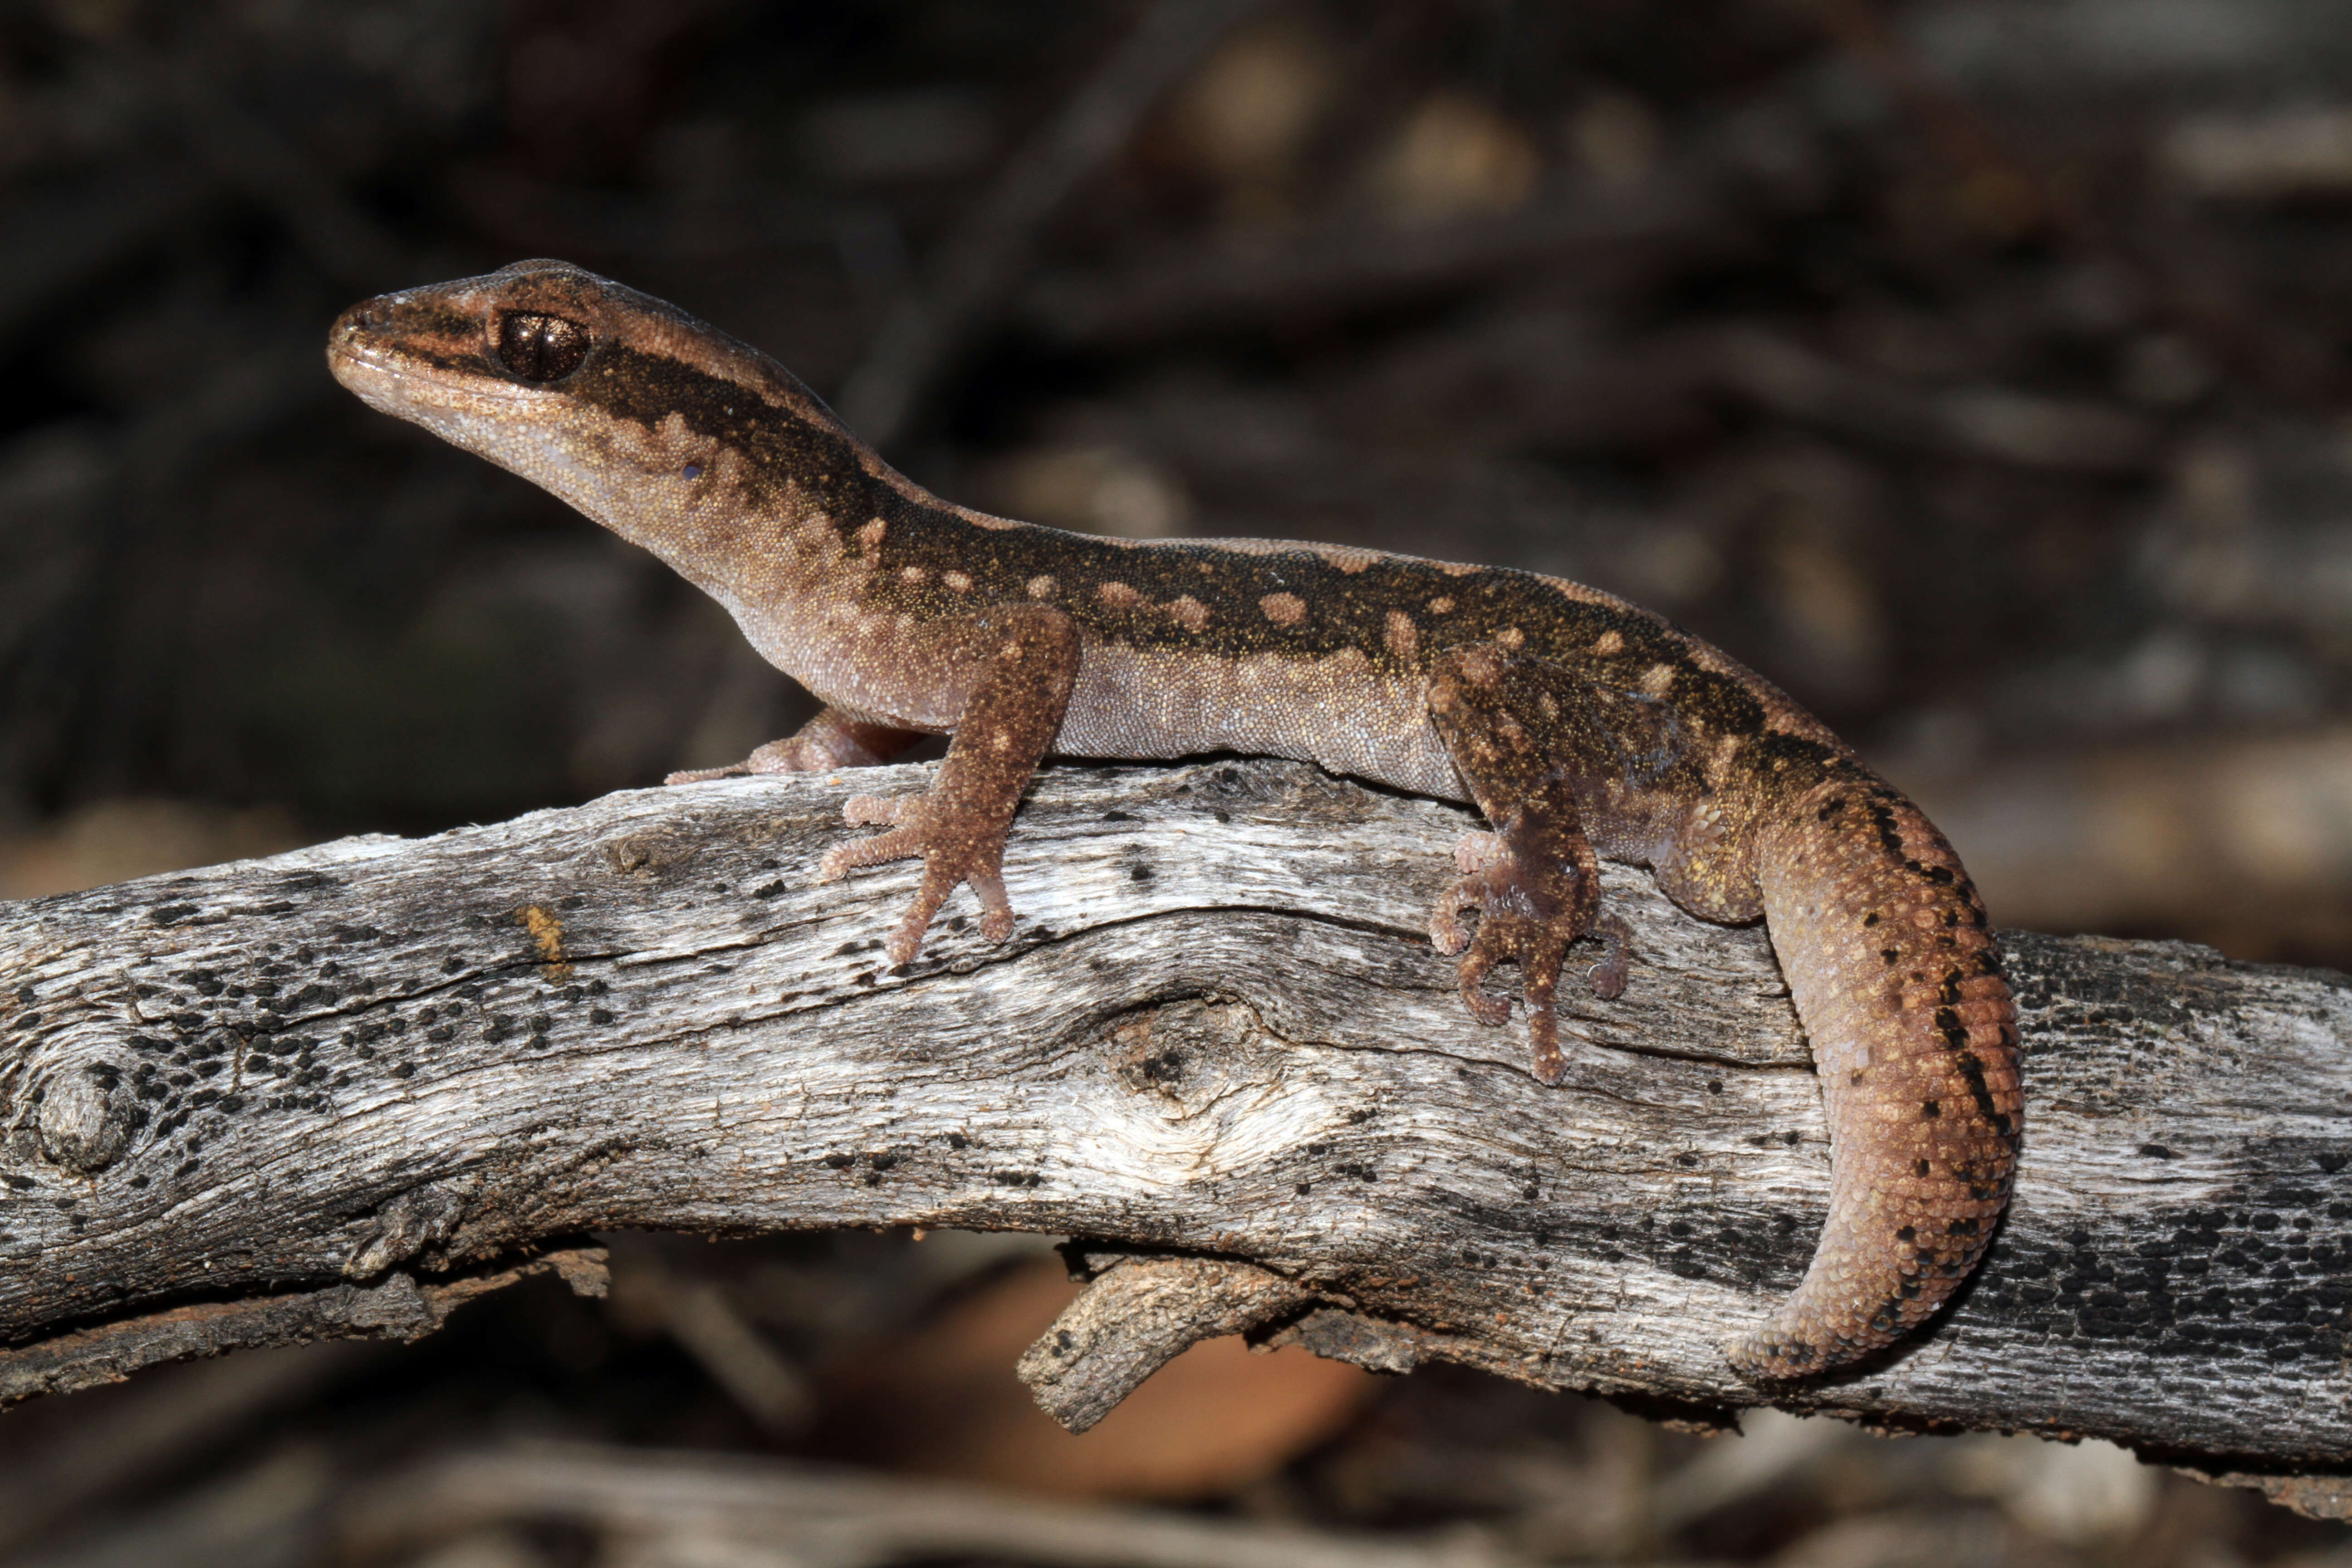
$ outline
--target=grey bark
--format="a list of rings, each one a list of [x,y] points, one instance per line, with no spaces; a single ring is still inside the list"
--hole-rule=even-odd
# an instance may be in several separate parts
[[[980,941],[961,892],[914,965],[890,970],[879,949],[917,875],[908,864],[814,885],[847,794],[919,788],[922,767],[640,791],[416,842],[373,838],[0,909],[0,1400],[119,1374],[142,1362],[285,1336],[423,1331],[434,1298],[537,1249],[590,1289],[596,1265],[567,1249],[583,1230],[636,1226],[719,1232],[911,1225],[1060,1233],[1097,1286],[1027,1363],[1048,1407],[1081,1423],[1192,1338],[1236,1329],[1393,1372],[1439,1358],[1707,1426],[1765,1401],[1905,1431],[1991,1427],[2106,1438],[2331,1511],[2352,1465],[2347,1306],[2352,1303],[2352,982],[2332,973],[2246,965],[2189,945],[2006,936],[2025,1026],[2029,1130],[2012,1213],[1957,1305],[1893,1354],[1817,1384],[1762,1390],[1733,1375],[1716,1347],[1797,1283],[1823,1217],[1829,1156],[1816,1079],[1764,931],[1705,925],[1673,910],[1643,872],[1607,868],[1607,897],[1635,926],[1637,961],[1624,998],[1567,1003],[1568,1081],[1537,1085],[1521,1030],[1474,1024],[1422,928],[1469,816],[1274,762],[1047,772],[1014,828],[1006,878],[1022,922],[1003,947]],[[157,1327],[205,1313],[268,1327],[212,1341]]]

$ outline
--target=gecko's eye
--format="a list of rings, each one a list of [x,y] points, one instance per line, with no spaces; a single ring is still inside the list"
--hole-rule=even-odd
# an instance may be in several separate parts
[[[497,352],[503,365],[526,381],[544,383],[559,380],[574,371],[584,358],[592,340],[587,327],[563,317],[537,312],[509,311],[500,315],[497,337]]]

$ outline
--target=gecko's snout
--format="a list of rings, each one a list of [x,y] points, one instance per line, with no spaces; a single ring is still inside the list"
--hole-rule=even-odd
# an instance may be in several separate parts
[[[331,325],[328,337],[330,358],[356,353],[381,342],[397,320],[397,295],[381,295],[362,301],[345,310]]]

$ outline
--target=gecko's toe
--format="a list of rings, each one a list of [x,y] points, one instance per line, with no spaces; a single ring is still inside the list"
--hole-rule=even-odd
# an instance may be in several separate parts
[[[864,795],[851,795],[842,805],[842,814],[845,824],[852,826],[888,826],[901,823],[909,805],[919,804],[922,797],[882,797]]]
[[[705,782],[721,778],[745,775],[750,771],[742,763],[717,768],[672,772],[665,776],[663,783],[666,787]]]
[[[1533,1077],[1547,1087],[1559,1085],[1566,1078],[1567,1063],[1559,1043],[1556,1008],[1548,1000],[1538,1005],[1531,1002],[1528,1010]]]

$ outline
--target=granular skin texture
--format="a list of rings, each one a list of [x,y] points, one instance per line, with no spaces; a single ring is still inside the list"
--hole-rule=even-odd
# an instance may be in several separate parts
[[[1224,750],[1284,756],[1481,809],[1493,831],[1467,837],[1430,924],[1476,1018],[1499,1026],[1511,1005],[1482,984],[1498,963],[1517,965],[1538,1078],[1561,1080],[1554,994],[1571,943],[1601,940],[1591,984],[1606,998],[1626,984],[1625,928],[1600,908],[1594,855],[1652,868],[1668,896],[1704,920],[1767,922],[1820,1068],[1832,1137],[1832,1199],[1822,1242],[1800,1289],[1726,1354],[1757,1381],[1814,1375],[1893,1342],[1933,1313],[1974,1267],[2007,1201],[2022,1121],[2015,1016],[1982,905],[1948,845],[1916,808],[1772,685],[1648,611],[1564,579],[1332,546],[1245,540],[1123,542],[993,518],[941,501],[893,471],[773,360],[667,304],[559,261],[540,260],[355,305],[330,334],[330,367],[360,397],[528,478],[664,560],[725,605],[760,652],[826,704],[804,729],[716,773],[799,771],[884,762],[923,733],[952,735],[935,784],[918,797],[851,800],[849,822],[887,829],[830,853],[822,877],[904,857],[926,862],[920,892],[887,944],[893,962],[912,960],[933,915],[959,882],[973,887],[992,941],[1013,929],[1000,857],[1024,785],[1045,754],[1138,761]]]

